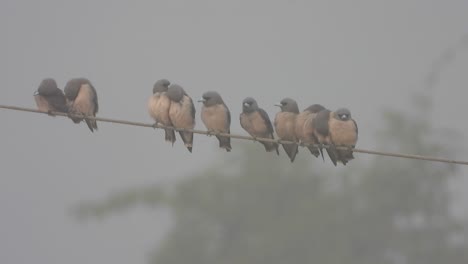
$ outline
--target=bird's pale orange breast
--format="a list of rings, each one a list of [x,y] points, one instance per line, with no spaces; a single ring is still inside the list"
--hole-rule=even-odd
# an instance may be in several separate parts
[[[357,141],[357,134],[355,125],[352,120],[345,121],[341,121],[334,118],[331,118],[329,122],[330,136],[332,141],[335,145],[339,145],[354,146]]]
[[[295,123],[297,114],[292,113],[288,112],[278,112],[275,118],[275,127],[277,135],[282,139],[289,140],[296,140],[295,129]]]
[[[305,111],[306,112],[301,112],[301,113],[297,115],[295,125],[295,131],[296,137],[300,140],[304,141],[307,139],[306,136],[304,128],[304,125],[307,120],[312,113]]]
[[[315,117],[318,114],[314,113],[310,113],[305,121],[303,125],[303,138],[300,140],[302,140],[306,143],[313,143],[313,144],[317,143],[315,139],[315,129],[313,125],[313,121]]]
[[[209,107],[203,106],[201,118],[207,129],[212,130],[224,132],[228,132],[229,128],[228,119],[226,110],[224,106],[220,104],[212,106]]]
[[[43,111],[45,112],[51,110],[48,102],[43,96],[39,95],[35,95],[34,98],[39,111]]]
[[[195,125],[195,121],[193,117],[192,119],[192,101],[188,96],[184,96],[182,100],[179,102],[171,102],[170,106],[169,111],[170,120],[175,127],[182,128],[193,128]]]
[[[169,111],[171,103],[170,99],[164,94],[166,93],[161,94],[157,93],[153,95],[149,98],[148,105],[148,111],[150,115],[154,120],[162,123],[165,125],[171,125],[171,123],[169,117]]]
[[[87,84],[85,84],[81,86],[81,87],[76,98],[75,99],[72,105],[72,111],[82,113],[86,115],[94,115],[95,113],[96,107],[94,103],[94,93],[91,87]]]
[[[268,135],[268,129],[266,124],[259,112],[255,111],[256,112],[248,113],[243,113],[241,119],[241,126],[246,130],[253,136],[257,136],[257,137],[261,136],[264,137]]]

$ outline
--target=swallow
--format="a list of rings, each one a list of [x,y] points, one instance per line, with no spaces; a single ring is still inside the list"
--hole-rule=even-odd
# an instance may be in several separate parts
[[[59,112],[68,113],[68,108],[66,102],[65,96],[62,90],[58,88],[57,84],[55,80],[50,78],[42,80],[38,88],[34,94],[34,98],[39,111],[47,112],[49,115],[53,115],[52,112]]]
[[[246,97],[242,103],[242,107],[243,111],[240,115],[240,121],[241,127],[249,133],[252,137],[259,138],[265,138],[274,139],[273,131],[273,127],[269,117],[267,113],[263,109],[259,107],[255,99],[251,97]],[[264,142],[260,141],[260,143],[264,145],[266,151],[269,152],[275,151],[279,156],[278,144],[275,142]]]
[[[167,95],[168,88],[171,83],[166,79],[161,79],[156,82],[153,87],[153,95],[149,98],[148,103],[148,110],[149,114],[155,121],[155,125],[160,124],[172,127],[172,123],[169,116],[169,112],[171,101]],[[175,133],[174,129],[165,129],[165,140],[172,143],[172,146],[176,140]]]
[[[181,86],[176,84],[173,84],[169,86],[167,93],[168,98],[171,100],[169,111],[169,115],[170,121],[175,128],[182,129],[193,129],[195,125],[195,108],[192,100]],[[189,152],[192,152],[193,144],[193,132],[185,131],[179,131],[180,136]]]
[[[204,93],[199,101],[203,103],[203,106],[201,112],[201,118],[208,131],[212,133],[230,133],[230,127],[231,119],[230,112],[228,108],[219,94],[219,93],[213,91],[209,91]],[[231,151],[230,137],[225,137],[217,135],[216,136],[219,141],[219,147],[224,148],[227,152]]]
[[[314,134],[314,130],[312,122],[318,112],[325,109],[322,105],[315,104],[308,107],[298,115],[296,119],[295,132],[298,139],[301,144],[319,144]],[[307,147],[313,156],[317,157],[321,154],[319,148],[312,146],[307,146]],[[323,154],[322,157],[323,159]]]
[[[65,96],[67,100],[68,109],[70,114],[80,114],[84,116],[85,121],[91,132],[98,129],[97,125],[96,120],[87,119],[86,117],[95,117],[99,109],[98,103],[98,99],[97,94],[95,89],[89,80],[84,78],[75,78],[68,81],[64,88]],[[84,118],[72,117],[71,118],[74,123],[80,123],[83,119]]]
[[[313,122],[315,130],[315,134],[320,144],[328,144],[327,151],[329,156],[335,166],[339,160],[344,166],[349,161],[354,158],[353,153],[351,149],[346,149],[336,148],[339,147],[354,148],[358,139],[358,129],[357,124],[354,119],[352,119],[350,111],[345,108],[341,108],[333,112],[328,110],[323,110],[318,113]]]
[[[298,141],[297,137],[295,133],[295,125],[297,116],[299,112],[298,106],[295,100],[288,98],[284,98],[280,103],[274,105],[281,108],[281,111],[276,114],[274,122],[275,129],[278,136],[281,140],[292,141],[296,142]],[[282,144],[283,148],[293,163],[298,152],[298,144]]]

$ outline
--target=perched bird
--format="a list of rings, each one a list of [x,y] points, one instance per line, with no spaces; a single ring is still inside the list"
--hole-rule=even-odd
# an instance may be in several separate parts
[[[316,137],[321,144],[328,144],[327,152],[328,152],[330,158],[335,166],[337,165],[337,161],[339,161],[345,165],[350,160],[354,158],[352,150],[337,149],[336,146],[349,147],[354,148],[358,138],[358,128],[355,120],[351,118],[351,114],[349,110],[345,108],[342,108],[332,112],[328,110],[323,110],[317,114],[313,122]]]
[[[298,139],[300,143],[307,144],[319,144],[314,134],[314,130],[312,122],[318,112],[325,109],[322,105],[317,104],[313,104],[305,109],[298,115],[296,119],[295,132]],[[318,147],[308,146],[309,152],[317,158],[320,154]]]
[[[193,129],[195,125],[195,108],[192,100],[187,94],[182,87],[176,84],[173,84],[168,88],[167,95],[171,102],[169,110],[169,115],[170,121],[175,128],[184,129]],[[193,132],[184,131],[180,131],[179,133],[183,141],[189,152],[192,152],[193,142]]]
[[[273,127],[268,115],[263,109],[259,107],[255,99],[250,97],[248,97],[243,100],[242,105],[243,112],[240,115],[240,123],[243,129],[247,131],[252,137],[267,138],[274,139],[273,131]],[[275,151],[279,156],[278,144],[275,142],[259,142],[264,145],[266,151],[269,152]]]
[[[219,93],[213,91],[209,91],[204,93],[199,101],[204,103],[201,112],[201,118],[206,127],[210,132],[219,133],[230,133],[230,125],[231,119],[230,112],[228,108],[225,104]],[[230,137],[217,136],[216,136],[219,141],[219,147],[226,149],[227,152],[231,151]]]
[[[86,117],[89,116],[95,117],[99,107],[97,94],[95,89],[89,80],[84,78],[76,78],[69,80],[65,86],[64,90],[70,114],[80,114],[85,116],[85,121],[92,133],[93,131],[98,129],[97,125],[96,120],[87,119]],[[80,123],[84,118],[71,117],[74,123]]]
[[[292,141],[298,142],[297,137],[295,133],[295,125],[297,116],[299,112],[298,106],[295,100],[288,98],[284,98],[280,103],[275,105],[280,107],[281,111],[276,114],[274,124],[278,137],[283,140]],[[293,163],[298,152],[298,144],[282,144],[283,148]]]
[[[159,123],[165,126],[173,126],[169,116],[169,112],[171,101],[167,95],[168,88],[171,83],[166,79],[161,79],[156,82],[153,87],[153,95],[149,98],[148,103],[148,110],[149,114],[155,121],[155,125],[159,124]],[[165,129],[165,140],[171,142],[173,145],[176,140],[175,131],[171,129]]]
[[[62,90],[58,88],[55,80],[50,78],[42,80],[37,90],[34,94],[34,98],[37,105],[39,111],[48,112],[51,116],[53,112],[64,112],[64,113],[68,112],[68,108],[66,102],[65,96]]]

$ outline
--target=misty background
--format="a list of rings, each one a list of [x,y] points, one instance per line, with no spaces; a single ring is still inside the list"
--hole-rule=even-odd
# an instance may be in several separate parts
[[[421,113],[435,130],[450,129],[456,133],[441,133],[432,138],[437,145],[455,139],[456,150],[444,153],[445,158],[467,160],[465,132],[468,128],[465,114],[468,59],[467,43],[468,3],[461,1],[228,1],[18,1],[2,0],[0,4],[0,81],[0,104],[34,107],[33,93],[43,78],[55,77],[61,89],[69,78],[87,77],[97,89],[100,107],[98,116],[152,123],[147,113],[146,103],[155,81],[163,77],[181,85],[195,101],[204,91],[215,90],[222,95],[232,114],[231,133],[245,134],[238,122],[242,99],[253,96],[272,118],[278,110],[272,105],[285,97],[297,99],[300,109],[318,102],[331,109],[348,107],[359,126],[359,149],[393,150],[391,144],[385,149],[379,149],[378,131],[386,128],[381,113],[390,108],[413,116],[414,93],[432,99],[430,111]],[[174,224],[170,208],[153,210],[140,206],[106,217],[80,221],[71,212],[75,206],[87,201],[100,201],[121,190],[152,186],[170,186],[224,163],[232,173],[240,172],[245,148],[254,155],[267,155],[260,145],[233,140],[232,154],[218,149],[214,138],[195,135],[193,154],[188,153],[179,139],[173,147],[163,141],[163,131],[98,122],[99,131],[91,134],[85,124],[75,125],[67,118],[1,110],[2,129],[0,143],[0,259],[2,263],[147,263],[153,250],[159,246]],[[323,163],[301,150],[299,163],[289,164],[285,154],[262,161],[262,166],[279,162],[285,171],[306,168],[307,160],[311,165],[304,174],[344,174],[358,170],[373,158],[359,153],[349,166],[336,168],[328,161]],[[458,165],[450,188],[454,205],[453,214],[462,219],[468,215],[468,197],[463,191],[468,187],[467,168]],[[197,104],[197,129],[204,129],[199,116],[201,106]],[[382,158],[382,163],[391,162],[398,166],[399,159]],[[429,166],[421,161],[415,166]],[[430,77],[435,68],[436,78]]]

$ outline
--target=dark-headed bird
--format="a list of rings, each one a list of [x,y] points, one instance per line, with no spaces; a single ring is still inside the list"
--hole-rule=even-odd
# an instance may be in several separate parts
[[[161,79],[156,82],[153,87],[153,95],[149,98],[148,103],[148,110],[149,114],[155,121],[155,125],[160,124],[167,126],[173,126],[169,116],[169,112],[171,101],[167,95],[168,88],[171,83],[166,79]],[[173,144],[176,140],[175,131],[171,129],[165,129],[165,140]]]
[[[37,90],[34,94],[34,98],[37,105],[39,111],[49,112],[47,113],[52,116],[52,112],[64,112],[64,113],[68,112],[68,108],[66,102],[65,96],[62,90],[58,88],[57,84],[55,80],[50,78],[42,80]]]
[[[193,129],[195,125],[195,108],[192,100],[180,85],[174,84],[168,87],[167,95],[171,101],[169,112],[170,121],[175,128],[184,129]],[[193,132],[185,131],[180,131],[179,133],[187,149],[192,153],[193,141]]]
[[[280,107],[281,111],[276,114],[274,124],[276,132],[278,136],[281,140],[292,141],[296,142],[298,141],[297,137],[295,133],[295,124],[297,116],[299,112],[298,106],[295,100],[288,98],[284,98],[280,103],[275,105]],[[293,163],[298,152],[298,144],[282,144],[283,148]]]
[[[335,166],[337,165],[337,161],[339,161],[345,165],[350,160],[354,158],[352,150],[348,149],[341,149],[336,147],[354,148],[357,142],[358,136],[358,128],[354,119],[352,119],[350,111],[345,108],[341,108],[333,112],[326,110],[319,112],[313,121],[315,129],[315,134],[318,140],[322,144],[327,144],[328,146],[327,151],[330,158]]]
[[[92,132],[98,129],[97,125],[96,120],[87,119],[86,117],[95,117],[97,112],[99,108],[98,103],[98,99],[97,94],[95,89],[89,80],[84,78],[74,78],[67,82],[64,89],[65,94],[70,114],[79,114],[83,115],[86,123],[91,131]],[[74,123],[80,123],[84,118],[71,117]]]
[[[228,108],[219,94],[219,93],[213,91],[209,91],[204,93],[199,101],[203,103],[203,106],[201,112],[201,118],[208,131],[214,133],[230,133],[230,127],[231,119],[230,112]],[[219,147],[226,149],[227,152],[231,151],[230,137],[225,137],[217,135],[216,136],[219,141]]]
[[[261,138],[265,138],[274,139],[274,133],[272,124],[268,115],[263,109],[259,107],[255,99],[251,97],[248,97],[243,100],[242,105],[243,112],[240,115],[240,123],[243,129],[247,131],[252,137]],[[269,152],[275,151],[279,156],[278,144],[275,142],[266,142],[258,141],[264,145],[266,151]]]
[[[297,116],[296,121],[295,132],[298,139],[300,143],[307,144],[319,144],[314,134],[314,130],[312,122],[319,111],[326,109],[321,105],[317,104],[313,104],[305,109]],[[308,146],[309,152],[317,158],[320,154],[319,148],[312,146]]]

